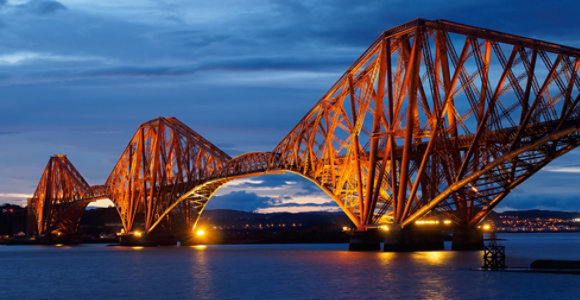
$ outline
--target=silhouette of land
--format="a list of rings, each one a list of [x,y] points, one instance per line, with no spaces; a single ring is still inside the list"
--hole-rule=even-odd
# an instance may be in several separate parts
[[[341,212],[278,213],[265,214],[225,209],[205,210],[197,227],[207,231],[206,243],[244,243],[345,243],[349,241],[348,229],[353,227],[349,219]],[[486,222],[493,223],[497,232],[575,232],[580,231],[580,212],[572,212],[537,210],[521,210],[490,214]],[[117,233],[121,231],[122,225],[115,208],[89,208],[85,213],[78,230],[79,242],[114,242],[118,240]],[[0,237],[5,239],[16,236],[24,237],[31,227],[27,209],[20,206],[7,204],[0,207]]]

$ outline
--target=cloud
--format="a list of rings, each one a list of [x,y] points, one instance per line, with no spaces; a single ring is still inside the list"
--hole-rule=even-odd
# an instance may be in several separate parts
[[[580,173],[580,166],[567,166],[559,167],[555,166],[553,167],[547,167],[543,170],[550,172],[563,173]]]
[[[285,197],[280,197],[280,201],[276,205],[294,205],[301,204],[301,205],[305,204],[312,205],[312,204],[329,206],[327,205],[336,205],[333,199],[325,194],[315,194],[309,193],[306,195],[293,195]]]
[[[29,198],[33,196],[32,194],[16,193],[0,193],[0,197],[18,198]]]
[[[259,207],[265,207],[269,206],[273,199],[267,197],[263,197],[251,192],[243,191],[235,191],[224,195],[217,195],[213,197],[210,200],[207,205],[207,209],[230,209],[246,211],[252,211]]]
[[[61,3],[57,1],[47,0],[31,0],[27,1],[23,0],[0,0],[0,8],[4,8],[13,10],[17,12],[24,12],[29,13],[35,15],[47,15],[62,11],[67,9],[67,7]]]
[[[295,206],[273,207],[263,208],[255,210],[255,212],[260,213],[274,213],[287,212],[291,213],[314,212],[336,212],[340,211],[340,208],[336,206],[314,206],[307,205],[303,206]]]
[[[261,184],[265,181],[261,180],[257,180],[250,178],[241,178],[243,179],[239,179],[232,181],[231,181],[225,184],[222,188],[234,186],[238,186],[250,184],[255,184],[253,185]]]
[[[27,198],[31,198],[33,196],[32,194],[18,193],[0,193],[0,204],[7,203],[15,204],[23,206],[27,204]]]
[[[60,2],[47,0],[32,0],[27,3],[23,5],[23,8],[32,13],[40,15],[45,15],[57,12],[57,11],[66,10],[66,7],[62,4]]]
[[[271,209],[276,212],[321,211],[336,210],[338,207],[334,200],[327,195],[315,185],[307,180],[293,174],[283,174],[279,175],[267,175],[250,178],[239,179],[227,184],[219,190],[214,197],[218,201],[210,200],[211,206],[208,203],[208,208],[220,208],[241,209],[247,211],[268,211]]]
[[[0,65],[18,65],[22,64],[42,61],[47,62],[72,62],[89,61],[104,60],[98,57],[84,56],[76,56],[56,55],[48,53],[43,53],[24,51],[12,52],[14,53],[4,54],[0,55]]]
[[[98,200],[94,202],[89,203],[88,207],[106,208],[115,206],[111,199],[106,198],[108,199],[104,199]]]

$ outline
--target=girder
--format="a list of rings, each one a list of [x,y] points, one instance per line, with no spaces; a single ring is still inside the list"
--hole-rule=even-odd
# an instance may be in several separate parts
[[[194,226],[208,201],[222,185],[234,179],[265,174],[291,172],[314,182],[336,202],[358,228],[362,230],[390,222],[403,228],[433,210],[448,214],[463,226],[475,226],[512,190],[555,158],[578,146],[580,139],[580,80],[578,73],[580,50],[555,44],[441,20],[434,21],[418,19],[386,31],[361,55],[271,152],[251,152],[232,158],[174,118],[158,118],[141,125],[125,150],[104,186],[90,188],[81,184],[73,201],[88,201],[92,196],[105,195],[115,203],[126,231],[131,232],[137,214],[143,214],[147,233],[158,227],[166,217],[178,212],[188,227]],[[40,220],[47,216],[37,209]]]
[[[541,154],[525,152],[500,166],[493,174],[482,174],[476,182],[462,181],[483,168],[548,136],[558,136],[563,131],[573,138],[579,119],[577,103],[580,96],[577,73],[580,51],[572,48],[444,21],[431,21],[419,19],[384,32],[317,103],[275,149],[277,167],[306,174],[329,188],[343,206],[357,217],[355,223],[362,230],[386,219],[406,227],[433,208],[455,216],[458,223],[473,226],[495,205],[498,195],[504,195],[552,159],[557,152],[559,140],[550,140],[552,150]],[[447,195],[447,189],[463,187]],[[473,194],[480,189],[486,194]]]
[[[158,118],[151,121],[141,124],[126,148],[109,177],[105,185],[107,192],[117,209],[126,232],[131,232],[137,214],[142,213],[144,217],[145,229],[149,229],[159,219],[159,215],[180,196],[205,180],[217,166],[229,160],[229,156],[205,139],[175,118]],[[182,212],[183,222],[188,223],[190,211],[189,203],[185,203]]]
[[[35,214],[37,222],[37,233],[40,235],[45,235],[53,233],[70,233],[76,231],[80,218],[77,207],[79,203],[83,203],[83,197],[86,192],[90,190],[90,186],[70,162],[65,155],[55,155],[50,158],[32,198],[30,199],[28,204]],[[81,204],[83,212],[86,205]]]

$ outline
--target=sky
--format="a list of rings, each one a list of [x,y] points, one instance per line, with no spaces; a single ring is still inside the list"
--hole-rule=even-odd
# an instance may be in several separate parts
[[[580,4],[574,1],[471,1],[307,1],[273,0],[225,1],[67,0],[55,1],[33,0],[0,0],[0,203],[24,204],[34,191],[49,157],[60,152],[66,155],[90,184],[103,184],[139,124],[159,116],[174,116],[232,156],[251,151],[271,151],[359,55],[385,30],[416,18],[443,19],[540,39],[580,48],[580,19],[577,14]],[[337,205],[313,184],[295,175],[270,175],[237,180],[221,188],[207,208],[228,208],[263,212],[324,210],[337,211]],[[580,151],[572,151],[552,163],[511,193],[497,209],[538,209],[580,210]]]

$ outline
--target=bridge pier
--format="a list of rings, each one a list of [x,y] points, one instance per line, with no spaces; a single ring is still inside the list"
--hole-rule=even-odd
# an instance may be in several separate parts
[[[354,231],[351,236],[349,244],[349,251],[380,251],[381,247],[380,243],[381,243],[379,234],[378,234],[377,230],[369,230],[365,231]]]
[[[453,230],[452,245],[452,250],[464,251],[477,250],[483,250],[484,246],[483,237],[483,232],[476,228],[472,228],[458,227]]]
[[[127,234],[119,236],[119,246],[143,246],[147,247],[160,246],[165,246],[176,245],[176,239],[171,233],[166,233],[166,235],[158,234],[137,235],[133,234]]]
[[[401,229],[394,226],[386,233],[384,241],[384,252],[398,252],[421,251],[425,251],[444,250],[444,235],[441,229],[425,229],[409,228]]]
[[[36,235],[35,238],[35,243],[42,244],[53,245],[58,244],[67,245],[80,244],[81,240],[79,236],[78,235],[70,234],[48,234],[46,235]]]

